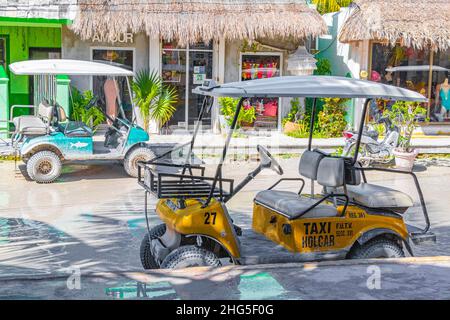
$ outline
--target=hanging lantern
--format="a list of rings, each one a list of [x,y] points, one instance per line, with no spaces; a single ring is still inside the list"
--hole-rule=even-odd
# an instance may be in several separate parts
[[[287,70],[293,75],[312,75],[317,68],[316,64],[317,60],[306,50],[305,46],[299,46],[296,52],[290,55],[287,62],[288,66],[287,65]]]

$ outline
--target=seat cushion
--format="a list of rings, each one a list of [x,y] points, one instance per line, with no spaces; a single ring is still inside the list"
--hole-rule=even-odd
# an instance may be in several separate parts
[[[21,133],[25,135],[45,135],[47,132],[47,126],[39,117],[31,115],[23,115],[25,116],[14,117],[13,122],[17,133]]]
[[[347,186],[347,190],[350,200],[356,203],[360,204],[369,208],[408,208],[413,206],[413,202],[412,198],[408,195],[400,191],[394,189],[367,183],[363,183],[357,186]]]
[[[301,213],[319,201],[319,199],[313,199],[299,196],[299,195],[293,192],[273,190],[265,190],[258,193],[255,198],[256,203],[280,213],[288,217],[293,217]],[[316,207],[301,217],[304,218],[332,217],[337,216],[337,210],[334,206],[323,204],[321,204]]]

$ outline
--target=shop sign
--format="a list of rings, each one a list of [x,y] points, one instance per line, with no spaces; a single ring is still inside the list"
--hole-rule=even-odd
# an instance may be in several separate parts
[[[114,36],[102,34],[103,33],[95,33],[92,39],[92,42],[99,42],[104,43],[108,42],[113,43],[132,43],[134,42],[134,38],[133,33],[121,33]]]

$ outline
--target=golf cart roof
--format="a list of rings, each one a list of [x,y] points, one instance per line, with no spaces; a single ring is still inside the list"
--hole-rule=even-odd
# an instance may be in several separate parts
[[[402,88],[364,80],[353,79],[344,77],[328,76],[285,76],[281,77],[253,80],[216,85],[213,81],[208,80],[201,86],[194,89],[193,93],[209,96],[218,97],[232,97],[236,98],[241,97],[249,98],[254,97],[298,97],[321,98],[332,98],[336,97],[345,98],[386,98],[397,100],[424,102],[429,101],[424,96],[416,92]]]
[[[401,72],[420,71],[429,71],[431,66],[427,65],[417,65],[415,66],[400,66],[388,68],[386,68],[387,73],[388,72]],[[449,69],[443,67],[437,66],[432,66],[432,71],[439,71],[446,72],[450,71]]]
[[[92,75],[103,76],[132,76],[134,75],[132,71],[105,63],[79,60],[55,59],[50,59],[46,60],[31,60],[12,63],[9,67],[12,73],[18,75],[84,75],[88,76]]]

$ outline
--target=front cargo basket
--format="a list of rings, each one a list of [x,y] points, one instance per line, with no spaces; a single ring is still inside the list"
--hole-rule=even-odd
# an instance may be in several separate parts
[[[218,178],[215,184],[214,183],[215,178],[211,177],[204,177],[205,168],[197,166],[186,166],[173,164],[157,163],[151,164],[139,163],[138,183],[149,192],[159,199],[191,199],[206,198],[210,196],[213,185],[215,185],[212,197],[218,197],[221,199],[225,199],[231,195],[233,191],[233,186],[234,180],[228,179]],[[159,166],[176,168],[183,173],[173,173],[157,172]],[[197,175],[193,174],[197,171]]]

